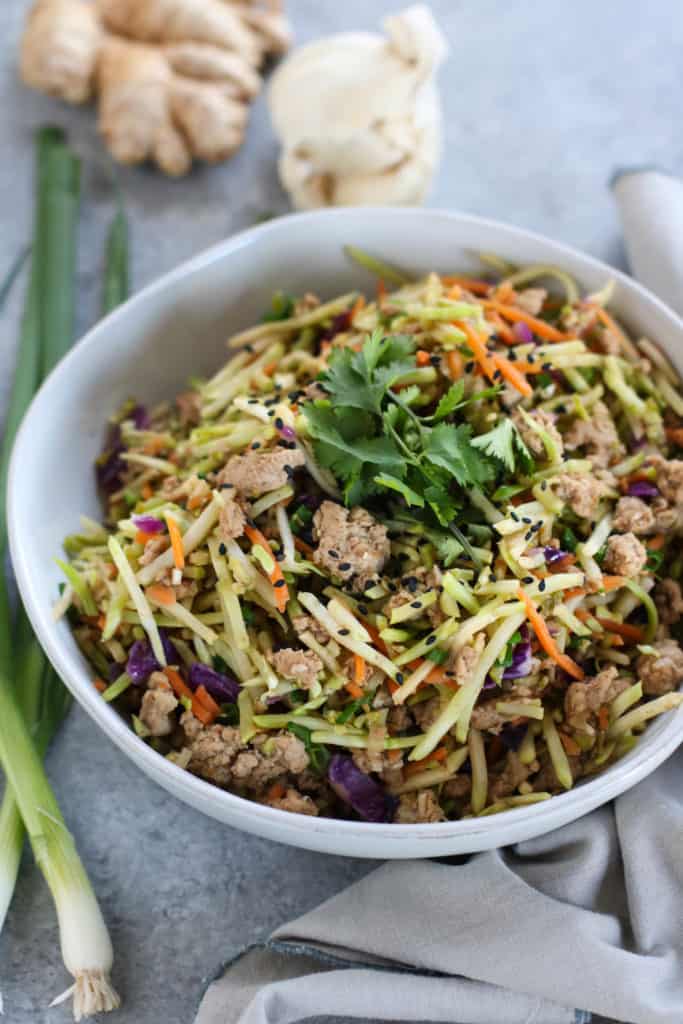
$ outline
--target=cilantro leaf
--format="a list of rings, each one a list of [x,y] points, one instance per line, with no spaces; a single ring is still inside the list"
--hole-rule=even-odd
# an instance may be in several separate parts
[[[422,508],[425,504],[425,499],[403,481],[394,476],[385,473],[374,478],[374,482],[381,486],[400,493],[405,499],[409,506],[416,506]]]
[[[455,426],[442,423],[432,430],[425,446],[425,458],[434,465],[444,468],[463,487],[484,484],[493,477],[493,470],[487,460],[474,449],[471,436],[472,430],[469,424],[462,424]]]
[[[464,394],[464,384],[463,380],[459,380],[451,386],[448,391],[440,400],[434,413],[433,420],[435,423],[445,418],[457,409],[461,404]]]
[[[498,424],[491,430],[473,439],[471,443],[475,448],[482,449],[485,453],[501,462],[510,472],[514,471],[517,458],[524,469],[528,468],[533,461],[530,453],[514,423],[508,418],[502,418]]]

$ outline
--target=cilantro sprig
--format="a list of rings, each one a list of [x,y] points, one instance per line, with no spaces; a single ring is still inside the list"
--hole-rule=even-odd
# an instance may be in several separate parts
[[[471,556],[471,546],[453,521],[467,502],[467,490],[487,488],[505,470],[512,471],[517,463],[526,471],[533,462],[514,424],[506,418],[486,434],[474,437],[472,425],[463,418],[457,423],[457,414],[471,402],[495,396],[500,388],[490,388],[466,399],[463,381],[454,382],[440,399],[432,415],[420,416],[411,406],[420,389],[395,387],[415,371],[415,341],[410,335],[386,335],[376,329],[358,352],[346,347],[332,351],[328,367],[318,380],[328,397],[305,403],[302,407],[313,442],[317,461],[332,472],[341,485],[346,505],[354,505],[381,493],[399,494],[429,529],[441,528],[440,538],[452,557],[455,546],[442,531],[446,527]]]

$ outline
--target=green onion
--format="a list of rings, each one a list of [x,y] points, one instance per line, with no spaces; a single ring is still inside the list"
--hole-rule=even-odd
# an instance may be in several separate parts
[[[41,759],[51,737],[66,712],[70,699],[53,669],[47,663],[22,609],[13,628],[4,577],[0,570],[0,649],[4,659],[0,667],[0,759],[8,781],[0,814],[0,928],[8,905],[16,877],[24,826],[29,835],[34,854],[52,892],[58,914],[63,958],[76,983],[58,1001],[73,995],[74,1017],[114,1009],[120,1002],[109,981],[113,951],[96,899],[44,772]],[[21,418],[40,380],[69,349],[73,336],[75,262],[80,163],[67,147],[60,129],[50,128],[38,132],[37,145],[36,217],[30,282],[20,333],[19,357],[0,463],[0,559],[5,555],[6,543],[5,498],[9,450]],[[16,660],[10,664],[10,635],[15,639]],[[14,677],[22,681],[16,697],[9,680]]]
[[[106,259],[105,276],[102,300],[102,308],[103,314],[109,313],[128,297],[129,289],[128,256],[128,228],[125,212],[120,204],[111,224],[106,245]]]

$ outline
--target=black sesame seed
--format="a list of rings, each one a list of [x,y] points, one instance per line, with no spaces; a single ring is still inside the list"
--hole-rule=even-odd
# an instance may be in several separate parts
[[[417,600],[412,602],[411,601],[410,607],[414,609],[418,609],[422,607],[422,605],[421,601]]]
[[[532,521],[531,517],[525,516],[523,517],[522,518],[522,522],[526,524],[530,524],[533,522]]]
[[[287,582],[283,579],[277,579],[273,584],[274,588],[280,588],[285,586]]]
[[[436,641],[436,636],[432,635],[428,637],[427,636],[425,643],[428,645],[433,645]]]
[[[350,630],[346,628],[342,628],[338,631],[338,635],[342,636],[346,636],[350,635]]]
[[[540,580],[539,585],[539,591],[543,592],[546,588],[546,584],[545,580]]]
[[[511,510],[511,514],[510,512],[511,517],[515,522],[519,522],[519,516],[513,511],[515,510]]]
[[[367,607],[367,606],[360,604],[358,606],[358,610],[360,614],[364,616],[368,615],[369,611]]]
[[[220,487],[221,490],[230,489],[234,489],[234,485],[231,483],[222,483]]]
[[[227,548],[225,544],[221,542],[219,545],[219,551],[220,555],[225,555],[227,552]]]
[[[397,587],[393,582],[389,581],[387,585],[390,592],[395,593],[396,593],[398,588]]]
[[[532,354],[534,353],[529,353],[527,356],[527,362],[530,364],[534,364],[536,361],[536,357]]]
[[[283,428],[284,424],[284,423],[281,417],[277,417],[274,422],[275,427],[279,430]]]
[[[275,554],[275,557],[276,561],[280,562],[284,561],[286,556],[284,552],[279,552]]]
[[[340,571],[345,572],[351,569],[351,563],[347,562],[343,562],[339,564],[339,569]]]
[[[533,534],[532,530],[529,530],[525,535],[524,539],[526,540],[524,541],[529,541],[533,535]]]
[[[256,450],[260,448],[261,447],[261,443],[257,441],[254,441],[251,446],[252,450]]]
[[[253,344],[249,343],[244,346],[244,350],[250,353],[254,352]]]
[[[258,404],[258,399],[253,397],[248,399],[248,404]]]
[[[515,351],[511,349],[508,354],[508,360],[512,362],[516,361],[517,357]]]
[[[530,530],[531,534],[539,531],[543,525],[541,521],[539,521],[539,522],[533,525]]]
[[[465,371],[468,373],[472,372],[472,371],[474,367],[474,362],[472,361],[468,361],[465,365]]]
[[[534,581],[534,577],[530,576],[527,576],[522,579],[523,584],[532,584]]]
[[[339,559],[339,555],[337,551],[333,549],[328,549],[328,554],[331,558],[335,559]]]
[[[501,371],[497,369],[497,370],[494,371],[493,375],[493,379],[496,380],[502,379],[502,375]]]
[[[430,356],[430,362],[433,367],[438,368],[440,364],[440,357],[437,355],[434,355]]]
[[[268,416],[270,417],[274,417],[275,415],[275,411],[274,409],[270,409],[268,412]]]
[[[541,489],[542,491],[546,491],[547,489],[547,483],[546,481],[542,481],[541,484]]]
[[[542,363],[542,369],[547,371],[552,369],[552,364],[549,362],[544,362],[546,363]]]
[[[563,415],[566,411],[566,405],[563,403],[556,407],[557,412]]]
[[[404,680],[404,676],[402,672],[397,672],[396,677],[396,681],[400,684],[402,684]]]

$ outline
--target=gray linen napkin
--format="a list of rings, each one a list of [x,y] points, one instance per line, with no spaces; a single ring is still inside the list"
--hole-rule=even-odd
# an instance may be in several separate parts
[[[418,861],[388,863],[314,910],[277,930],[267,943],[245,950],[206,991],[195,1024],[287,1024],[315,1016],[397,1021],[446,1021],[461,1024],[586,1024],[592,1012],[632,1024],[681,1024],[683,1020],[683,750],[615,803],[550,834],[509,848],[478,854],[461,863]],[[621,175],[614,184],[632,265],[638,276],[683,313],[683,185],[656,172]]]

